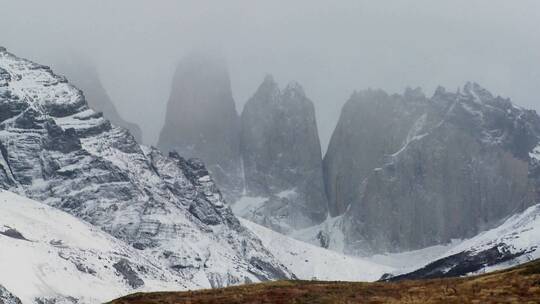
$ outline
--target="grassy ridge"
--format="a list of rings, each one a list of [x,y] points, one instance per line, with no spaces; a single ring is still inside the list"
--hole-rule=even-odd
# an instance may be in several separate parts
[[[109,304],[203,304],[212,303],[219,304],[246,303],[307,303],[311,304],[326,303],[540,303],[540,261],[537,260],[511,269],[473,277],[393,282],[377,282],[373,283],[351,282],[286,281],[272,282],[239,286],[220,289],[180,292],[137,293],[115,300]]]

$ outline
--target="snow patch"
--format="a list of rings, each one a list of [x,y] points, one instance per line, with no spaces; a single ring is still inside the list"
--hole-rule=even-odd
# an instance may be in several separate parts
[[[282,198],[281,199],[290,197],[295,195],[296,193],[296,189],[294,188],[286,190],[280,192],[275,195],[280,198]]]
[[[404,151],[409,145],[412,142],[420,140],[424,137],[428,135],[428,133],[419,134],[424,128],[426,124],[427,116],[426,112],[424,114],[417,119],[408,134],[405,143],[398,151],[391,155],[392,157],[396,157]]]
[[[540,161],[540,144],[539,144],[529,153],[529,157],[534,160],[539,161]]]
[[[263,206],[268,199],[269,198],[263,197],[259,197],[243,196],[233,204],[231,208],[234,214],[238,216],[246,216],[255,213],[257,209]]]

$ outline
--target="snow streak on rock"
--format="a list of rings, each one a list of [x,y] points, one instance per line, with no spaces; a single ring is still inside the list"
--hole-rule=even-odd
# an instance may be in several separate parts
[[[484,230],[495,226],[501,219],[525,209],[536,201],[540,192],[540,172],[536,152],[540,137],[540,117],[533,111],[516,107],[507,99],[496,97],[475,83],[467,83],[461,91],[452,94],[439,87],[432,98],[427,98],[418,90],[408,90],[402,95],[389,95],[382,91],[370,90],[354,94],[345,106],[324,161],[326,186],[332,212],[336,215],[342,215],[342,233],[345,237],[345,252],[364,254],[414,250],[429,246],[448,243],[453,239],[469,238]]]

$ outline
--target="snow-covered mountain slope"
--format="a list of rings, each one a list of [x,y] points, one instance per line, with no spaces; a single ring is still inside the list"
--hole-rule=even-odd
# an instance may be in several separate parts
[[[102,80],[98,71],[97,64],[90,59],[80,54],[71,53],[70,55],[62,57],[57,64],[53,65],[56,70],[69,78],[70,82],[82,90],[91,108],[99,112],[103,112],[104,116],[114,124],[121,127],[128,129],[138,142],[142,144],[142,131],[138,125],[132,122],[125,120],[113,102],[102,82]]]
[[[291,270],[298,278],[308,280],[314,279],[319,280],[344,281],[372,281],[380,279],[385,274],[395,270],[391,267],[369,261],[366,259],[344,255],[334,251],[329,250],[294,239],[244,219],[241,219],[242,224],[247,227],[257,235],[262,241],[265,246],[269,250]]]
[[[345,238],[342,227],[343,216],[338,216],[334,217],[329,217],[323,222],[318,225],[313,226],[292,232],[290,236],[294,238],[311,244],[342,253],[345,253]]]
[[[226,204],[204,165],[199,160],[186,160],[175,153],[165,156],[155,148],[140,146],[127,130],[114,126],[100,114],[89,108],[82,92],[67,82],[65,78],[54,74],[49,68],[17,57],[0,47],[0,187],[58,208],[99,227],[117,238],[121,239],[140,251],[153,256],[172,270],[181,282],[193,282],[201,286],[210,287],[273,279],[292,278],[292,274],[267,251],[256,236],[243,227]]]
[[[540,258],[540,204],[529,207],[523,212],[512,216],[499,226],[495,228],[482,233],[477,236],[462,242],[432,262],[417,270],[392,279],[410,279],[443,277],[458,276],[482,273],[506,268]]]
[[[193,289],[200,286],[187,282],[180,282],[174,274],[152,257],[148,256],[97,228],[66,213],[43,204],[7,191],[0,190],[0,284],[19,298],[25,303],[34,303],[36,299],[47,300],[61,300],[77,299],[81,303],[98,303],[136,291]]]
[[[377,265],[381,265],[387,269],[392,269],[388,272],[395,275],[411,272],[435,260],[459,244],[462,240],[454,240],[450,243],[426,247],[418,250],[408,251],[396,253],[385,253],[373,255],[360,256],[356,255],[348,255],[344,253],[346,249],[345,237],[342,232],[343,218],[341,215],[336,217],[330,217],[321,224],[304,229],[296,231],[289,236],[303,243],[307,243],[320,249],[321,247],[348,257],[354,257],[362,261],[368,261]],[[266,240],[262,237],[264,243],[266,244]],[[270,248],[271,252],[274,249]]]

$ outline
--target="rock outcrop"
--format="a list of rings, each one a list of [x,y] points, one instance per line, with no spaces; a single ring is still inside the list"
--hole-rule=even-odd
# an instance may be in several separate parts
[[[364,179],[376,168],[382,164],[389,155],[400,149],[414,123],[425,113],[429,102],[420,89],[408,89],[404,95],[390,95],[381,90],[370,90],[355,92],[344,106],[339,120],[324,158],[324,176],[331,214],[336,216],[344,213],[352,202],[358,200],[359,190]]]
[[[242,125],[241,145],[245,183],[246,196],[262,198],[255,206],[239,202],[243,207],[234,207],[242,216],[278,231],[287,233],[292,229],[300,229],[320,223],[327,217],[328,211],[322,172],[321,152],[313,104],[306,96],[302,88],[296,83],[290,83],[282,92],[271,76],[267,76],[254,95],[248,100],[241,115]]]
[[[239,197],[242,185],[240,166],[239,127],[239,120],[232,94],[228,72],[225,64],[221,59],[205,55],[197,54],[186,57],[179,65],[173,79],[172,88],[166,114],[165,123],[159,138],[158,147],[165,151],[175,151],[186,157],[197,157],[204,161],[216,182],[222,189],[228,201],[233,201]]]
[[[380,91],[355,94],[344,108],[325,160],[326,186],[334,208],[334,214],[342,214],[342,227],[348,251],[359,253],[409,250],[447,242],[455,238],[468,238],[494,225],[502,219],[525,208],[536,201],[538,190],[537,146],[540,136],[540,119],[536,112],[522,109],[513,105],[509,100],[494,96],[476,84],[467,83],[462,92],[448,93],[441,88],[428,100],[410,90],[403,96],[389,96]]]
[[[104,113],[105,117],[112,123],[118,126],[128,129],[138,143],[142,143],[142,132],[139,126],[122,118],[103,85],[96,67],[90,60],[80,56],[73,56],[71,60],[55,65],[60,72],[68,77],[72,83],[83,91],[85,97],[91,109]]]
[[[3,304],[22,304],[22,303],[19,298],[18,298],[11,293],[1,285],[0,286],[0,303]]]
[[[271,255],[254,235],[243,227],[232,213],[202,162],[195,160],[187,160],[174,153],[167,156],[154,148],[139,145],[128,130],[113,125],[99,113],[89,108],[82,92],[67,82],[66,78],[53,74],[50,68],[19,58],[4,50],[0,50],[0,187],[58,208],[99,227],[143,252],[155,257],[176,273],[181,281],[195,281],[202,286],[211,287],[228,285],[251,281],[288,278],[293,275]]]

